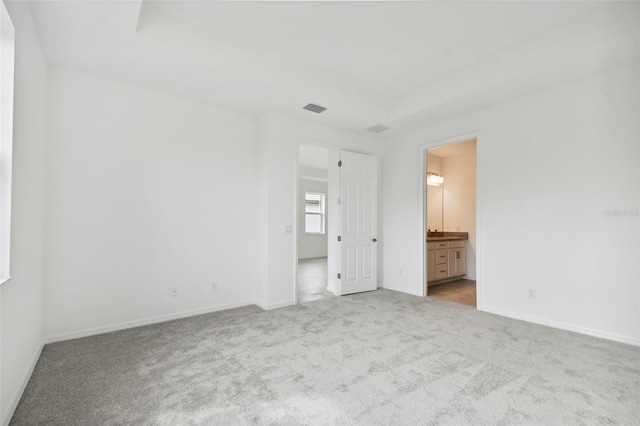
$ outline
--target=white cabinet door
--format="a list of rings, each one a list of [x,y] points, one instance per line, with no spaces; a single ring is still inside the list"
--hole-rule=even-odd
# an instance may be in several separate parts
[[[461,276],[466,274],[466,263],[465,248],[452,248],[448,250],[448,276],[450,277]]]
[[[373,290],[377,290],[377,158],[369,155],[341,151],[340,179],[341,197],[340,213],[341,259],[341,274],[335,294],[341,295]]]
[[[428,250],[427,253],[427,282],[433,281],[435,280],[436,272],[435,254],[435,250]]]

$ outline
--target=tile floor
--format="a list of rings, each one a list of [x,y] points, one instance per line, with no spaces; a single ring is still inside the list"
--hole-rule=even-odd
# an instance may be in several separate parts
[[[428,296],[434,298],[468,305],[476,307],[476,284],[475,280],[461,279],[452,282],[430,286],[428,288]]]
[[[327,257],[322,258],[298,259],[298,299],[299,303],[304,303],[324,299],[331,298],[336,296],[326,290],[328,280],[327,275]]]

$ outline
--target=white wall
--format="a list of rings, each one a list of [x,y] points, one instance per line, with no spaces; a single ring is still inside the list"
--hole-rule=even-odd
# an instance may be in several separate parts
[[[443,198],[444,226],[444,231],[457,231],[468,232],[469,236],[466,247],[467,273],[465,279],[476,280],[476,156],[474,151],[460,155],[448,156],[443,158],[444,194]]]
[[[463,135],[477,134],[478,262],[479,306],[484,310],[640,345],[639,226],[637,217],[606,217],[606,209],[639,209],[640,66],[636,64],[557,87],[468,115],[430,126],[403,137],[388,141],[383,163],[384,171],[385,287],[421,295],[423,271],[421,146],[434,146]],[[527,299],[528,288],[536,289],[537,299]]]
[[[382,144],[378,140],[300,119],[273,111],[269,111],[261,116],[259,133],[262,166],[265,174],[262,179],[266,180],[267,192],[265,211],[267,215],[266,279],[266,291],[261,292],[258,302],[264,308],[274,308],[293,304],[295,299],[295,269],[297,260],[295,252],[297,212],[295,208],[298,150],[299,144],[322,144],[329,149],[329,182],[338,182],[338,170],[337,163],[341,149],[379,156]],[[337,203],[337,194],[330,184],[329,189],[329,203]],[[337,242],[330,241],[328,245],[328,257],[337,249]],[[331,278],[336,272],[329,261],[328,273]],[[379,266],[380,271],[382,254],[381,246],[378,246]],[[284,228],[288,225],[294,226],[292,233],[286,233]],[[379,215],[379,228],[381,228],[381,215]],[[379,241],[385,237],[380,233]]]
[[[6,2],[16,30],[13,168],[11,251],[11,271],[13,278],[0,287],[1,314],[0,321],[1,352],[0,357],[1,393],[0,408],[2,425],[7,423],[16,406],[41,350],[43,342],[43,301],[44,295],[43,276],[44,262],[43,258],[44,212],[44,168],[46,117],[47,69],[46,62],[28,6],[25,2]]]
[[[256,126],[255,118],[221,110],[202,103],[63,69],[53,69],[49,81],[49,146],[47,158],[47,218],[46,263],[47,286],[45,312],[47,339],[56,340],[201,312],[253,303],[259,279],[257,265],[261,265],[261,211],[255,207],[259,198]],[[179,297],[169,297],[172,286],[179,288]],[[210,291],[213,280],[218,282],[218,291]]]
[[[307,234],[304,232],[305,208],[305,192],[310,192],[325,193],[325,199],[328,192],[328,183],[324,182],[304,179],[298,179],[298,216],[297,220],[299,225],[298,234],[298,258],[302,259],[323,257],[327,257],[327,233],[323,234]],[[328,223],[328,211],[325,211],[325,223]]]

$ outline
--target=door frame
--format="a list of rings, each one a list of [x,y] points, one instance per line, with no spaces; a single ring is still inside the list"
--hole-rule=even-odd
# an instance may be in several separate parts
[[[434,140],[422,145],[420,150],[421,154],[422,173],[421,174],[421,191],[423,203],[422,220],[422,246],[423,282],[422,297],[428,296],[427,271],[427,197],[426,193],[427,171],[427,150],[462,142],[472,139],[476,139],[476,228],[475,232],[476,242],[476,309],[480,311],[483,310],[483,285],[482,264],[481,257],[482,253],[481,200],[480,191],[477,190],[480,186],[480,172],[479,149],[481,137],[481,131],[478,130],[447,138]]]
[[[328,159],[328,188],[325,201],[327,209],[328,220],[326,225],[327,239],[327,290],[335,293],[336,287],[337,274],[340,270],[339,248],[337,238],[339,231],[339,208],[337,202],[339,191],[339,170],[338,163],[342,148],[336,145],[326,143],[303,137],[299,137],[296,145],[295,168],[295,181],[294,188],[295,194],[293,235],[295,243],[293,252],[294,256],[294,303],[299,305],[298,292],[298,239],[300,227],[298,220],[298,214],[300,206],[299,193],[299,180],[300,174],[299,165],[300,147],[306,145],[325,149],[329,152]]]

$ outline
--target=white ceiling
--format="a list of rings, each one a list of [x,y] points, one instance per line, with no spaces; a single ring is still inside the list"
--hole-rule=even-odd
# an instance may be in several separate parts
[[[125,1],[43,1],[30,3],[49,62],[183,96],[188,96],[228,109],[255,114],[270,108],[360,132],[377,123],[393,128],[380,136],[396,135],[432,120],[441,119],[592,73],[640,60],[640,7],[639,3],[555,2],[301,2]],[[328,108],[321,116],[300,109],[310,101]]]

